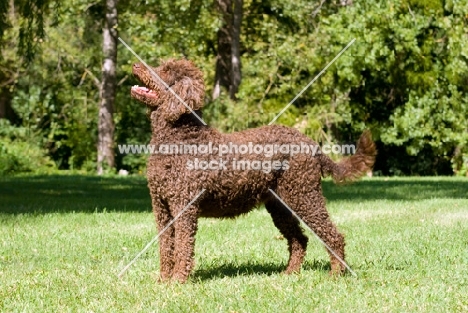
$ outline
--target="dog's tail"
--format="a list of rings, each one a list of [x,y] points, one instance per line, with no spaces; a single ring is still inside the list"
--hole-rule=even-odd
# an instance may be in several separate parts
[[[331,175],[333,179],[336,183],[341,183],[355,181],[371,170],[374,164],[377,151],[375,144],[372,139],[370,131],[366,129],[359,138],[357,145],[356,153],[353,155],[344,159],[337,163],[333,162],[327,155],[321,154],[320,156],[320,160],[322,167],[322,175],[327,176]]]

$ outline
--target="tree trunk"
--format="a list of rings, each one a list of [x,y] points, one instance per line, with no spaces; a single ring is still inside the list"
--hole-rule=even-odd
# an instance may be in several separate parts
[[[242,18],[242,10],[243,0],[216,0],[216,4],[221,15],[222,22],[222,26],[218,31],[217,37],[218,41],[216,65],[215,82],[212,96],[213,100],[219,97],[222,87],[226,88],[229,92],[230,98],[234,100],[241,81],[240,62],[240,30]]]
[[[12,109],[11,105],[12,95],[10,91],[5,88],[6,89],[0,89],[0,119],[4,118],[5,119],[9,120],[11,124],[15,125],[19,125],[21,121],[21,120],[14,110]]]
[[[231,44],[232,14],[232,4],[231,0],[216,0],[216,4],[220,13],[221,13],[222,25],[217,34],[217,55],[216,62],[215,83],[212,96],[213,100],[219,97],[221,91],[221,87],[224,87],[229,90],[230,83],[231,61]]]
[[[103,30],[103,55],[104,59],[102,68],[101,95],[99,111],[98,130],[98,150],[97,171],[99,175],[103,174],[106,168],[114,168],[115,164],[114,153],[114,133],[113,112],[116,90],[116,76],[117,44],[118,34],[116,29],[118,20],[117,7],[118,0],[106,0],[105,18]]]
[[[13,71],[7,69],[3,72],[0,72],[0,119],[4,118],[10,121],[14,125],[18,125],[21,123],[21,119],[13,109],[11,105],[12,99],[13,99],[13,95],[9,87],[14,86],[14,82],[17,76],[15,75]]]
[[[238,91],[241,80],[241,74],[240,51],[240,31],[242,19],[242,12],[243,0],[233,0],[234,4],[233,13],[234,11],[232,29],[231,54],[231,85],[229,90],[231,99],[235,99]]]

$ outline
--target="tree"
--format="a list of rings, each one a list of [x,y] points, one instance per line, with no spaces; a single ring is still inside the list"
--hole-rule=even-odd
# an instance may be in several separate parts
[[[105,0],[105,17],[103,29],[103,56],[102,75],[100,95],[99,117],[98,124],[98,146],[97,169],[98,174],[103,174],[105,165],[111,168],[115,167],[114,148],[114,127],[113,116],[116,91],[116,74],[117,52],[118,33],[116,28],[118,20],[117,5],[118,0]]]
[[[233,21],[232,30],[231,53],[231,85],[229,89],[230,98],[235,99],[237,93],[241,82],[241,70],[240,47],[240,34],[242,21],[243,7],[243,0],[233,0]]]
[[[222,24],[217,33],[217,49],[215,81],[212,96],[213,100],[218,98],[221,91],[221,87],[225,87],[228,90],[230,98],[234,100],[239,89],[241,81],[240,37],[240,33],[242,21],[243,8],[243,0],[216,0],[217,7],[221,15]]]
[[[373,0],[342,6],[341,1],[242,0],[149,0],[143,3],[120,0],[114,16],[119,18],[119,30],[125,30],[123,37],[141,57],[151,65],[157,65],[161,59],[186,57],[203,70],[208,93],[220,97],[214,101],[207,100],[203,115],[208,123],[227,132],[266,124],[353,38],[357,39],[355,44],[344,54],[278,119],[278,123],[298,128],[317,141],[331,140],[341,142],[351,141],[365,128],[371,128],[380,148],[376,168],[383,174],[450,174],[453,170],[461,176],[468,172],[468,71],[466,35],[466,1],[418,0],[394,0],[383,3]],[[144,108],[130,99],[131,65],[136,59],[127,51],[121,48],[117,72],[107,71],[106,62],[113,59],[112,48],[102,55],[106,0],[61,2],[59,27],[52,27],[54,6],[59,1],[8,0],[10,11],[5,16],[5,1],[0,2],[0,32],[4,30],[0,61],[0,116],[5,113],[18,127],[2,119],[0,123],[11,125],[0,136],[7,145],[20,143],[16,135],[20,128],[35,136],[29,143],[47,152],[61,169],[77,169],[96,170],[97,147],[99,127],[109,130],[107,142],[132,143],[143,143],[149,141],[150,131]],[[144,170],[146,156],[115,154],[114,166],[133,171]],[[28,37],[35,57],[27,66],[26,53],[18,53],[19,42]],[[115,45],[116,30],[105,24],[111,39]],[[101,156],[103,172],[109,165],[105,157]],[[107,123],[98,124],[99,117],[107,117]],[[113,76],[114,86],[107,78]],[[102,69],[102,79],[96,74]],[[27,40],[21,45],[27,49]]]

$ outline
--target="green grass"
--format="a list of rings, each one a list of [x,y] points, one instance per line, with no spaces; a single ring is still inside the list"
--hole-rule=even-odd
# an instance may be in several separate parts
[[[347,261],[358,276],[328,277],[329,262],[325,250],[311,234],[307,257],[301,274],[288,276],[280,274],[287,260],[286,241],[280,237],[267,213],[263,209],[234,220],[201,219],[196,247],[196,268],[189,282],[185,284],[157,284],[158,262],[157,244],[135,263],[121,281],[116,275],[153,237],[156,232],[145,180],[141,178],[108,178],[73,176],[24,176],[0,178],[0,312],[286,312],[464,312],[468,310],[468,178],[375,178],[344,186],[336,186],[327,181],[323,184],[332,218],[347,237]]]

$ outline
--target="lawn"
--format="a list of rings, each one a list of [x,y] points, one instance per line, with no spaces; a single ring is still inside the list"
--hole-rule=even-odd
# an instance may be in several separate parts
[[[196,246],[196,269],[187,284],[157,284],[158,252],[157,243],[134,264],[121,280],[116,275],[156,234],[145,178],[138,177],[21,176],[0,178],[0,312],[312,312],[468,312],[468,179],[435,177],[429,178],[371,178],[351,185],[337,186],[329,181],[323,183],[330,213],[347,240],[347,261],[359,277],[350,275],[334,278],[328,276],[329,262],[324,248],[310,233],[306,232],[311,239],[305,264],[300,274],[288,276],[281,274],[287,260],[286,242],[279,234],[265,210],[258,210],[235,220],[201,219]]]

